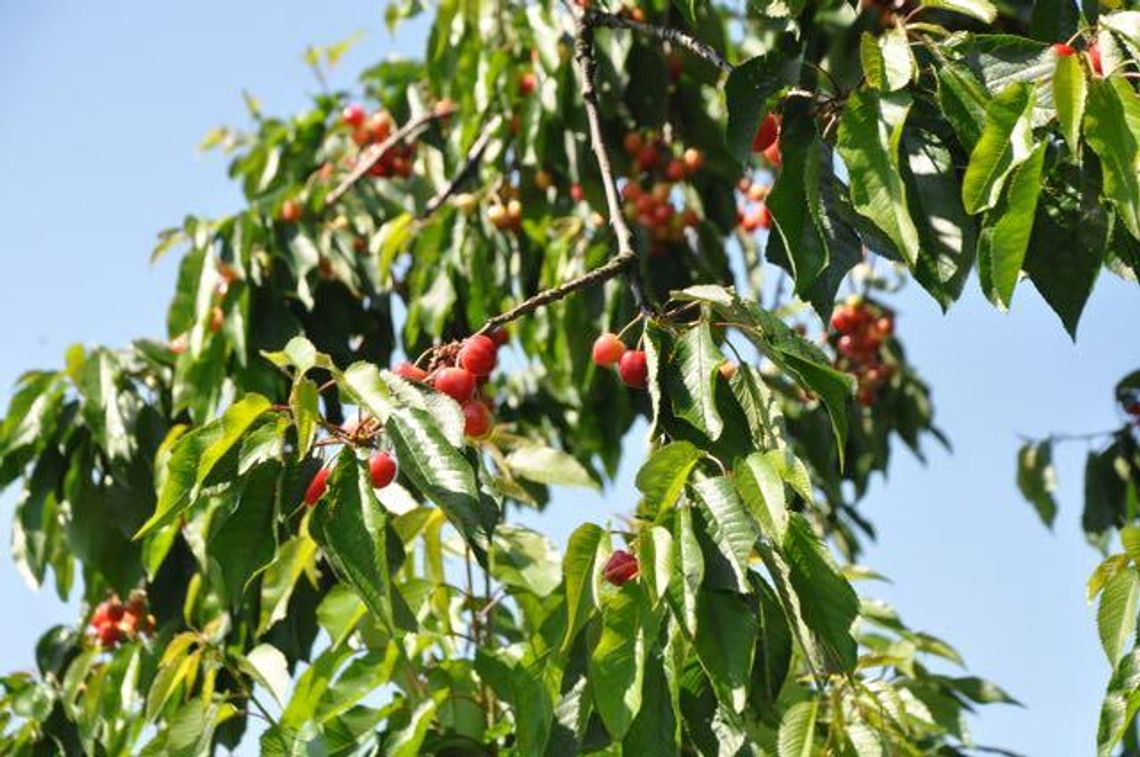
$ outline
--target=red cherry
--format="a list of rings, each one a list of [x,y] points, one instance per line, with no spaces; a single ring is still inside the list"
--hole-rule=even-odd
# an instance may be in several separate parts
[[[686,164],[681,159],[671,159],[666,167],[665,175],[668,180],[674,182],[679,182],[685,179],[687,172]]]
[[[326,492],[328,486],[327,482],[330,472],[329,468],[322,467],[314,476],[306,490],[304,497],[304,504],[309,507],[314,506]]]
[[[612,333],[604,333],[595,340],[592,350],[593,361],[600,366],[608,366],[617,363],[622,357],[626,350],[625,345],[617,335]]]
[[[494,419],[491,411],[483,401],[469,401],[463,405],[462,409],[465,423],[464,432],[466,436],[476,439],[485,438],[489,433],[493,425]]]
[[[490,331],[488,335],[497,347],[501,347],[509,342],[511,336],[505,327],[498,327]]]
[[[781,166],[782,162],[779,140],[777,138],[764,152],[764,156],[773,167],[778,168]]]
[[[537,80],[534,72],[524,72],[520,78],[518,86],[518,91],[521,96],[530,96],[536,90],[537,84]]]
[[[652,144],[644,144],[637,153],[636,161],[638,166],[641,170],[649,170],[653,168],[657,165],[659,158],[658,152],[656,146]]]
[[[286,223],[293,223],[299,220],[301,216],[301,206],[296,200],[290,199],[284,202],[280,210],[280,219]]]
[[[1140,416],[1140,401],[1132,401],[1125,406],[1125,412],[1130,415],[1135,416]]]
[[[630,388],[641,389],[646,388],[648,377],[647,355],[643,350],[628,350],[620,357],[618,369],[621,380]]]
[[[1098,75],[1103,75],[1101,54],[1098,40],[1092,43],[1088,48],[1088,54],[1093,72]]]
[[[832,315],[830,323],[833,330],[842,334],[850,332],[856,326],[856,319],[854,311],[850,308],[844,306],[835,310]]]
[[[772,224],[772,216],[770,210],[766,204],[760,206],[758,213],[759,215],[759,223],[761,228],[766,229],[770,229]]]
[[[633,181],[628,181],[622,188],[621,193],[623,198],[632,202],[637,202],[642,195],[642,190],[639,184]]]
[[[627,154],[633,157],[639,153],[644,145],[644,141],[640,133],[632,131],[626,134],[623,139],[623,146]]]
[[[580,184],[575,183],[571,185],[569,192],[572,200],[578,203],[582,202],[584,198],[584,191]]]
[[[351,103],[344,108],[342,112],[342,122],[349,126],[356,128],[360,127],[364,124],[366,117],[366,113],[364,107],[357,103]]]
[[[894,327],[892,318],[886,316],[882,316],[875,321],[875,332],[881,337],[886,337],[892,335]]]
[[[477,377],[487,376],[495,369],[497,346],[489,336],[477,334],[464,340],[458,354],[458,364]]]
[[[624,550],[617,550],[611,556],[604,567],[603,571],[604,579],[615,586],[621,586],[638,575],[639,567],[637,557]]]
[[[120,630],[117,625],[110,624],[106,624],[97,629],[96,633],[100,643],[105,648],[112,648],[119,642],[122,635]]]
[[[460,403],[466,402],[472,395],[476,386],[476,376],[463,367],[448,367],[438,371],[433,382],[436,390],[448,395]]]
[[[768,113],[759,125],[754,137],[752,144],[752,151],[758,153],[763,153],[777,140],[779,132],[779,122],[777,118],[774,114]]]
[[[373,488],[378,489],[386,487],[395,479],[397,472],[397,466],[395,460],[386,452],[381,451],[374,454],[371,458],[369,462],[370,477]]]
[[[422,382],[426,380],[428,375],[426,371],[409,362],[401,362],[394,367],[393,372],[405,380],[415,382]]]
[[[1052,51],[1059,57],[1068,57],[1073,55],[1077,52],[1072,46],[1064,43],[1056,43],[1051,46]]]
[[[860,389],[857,395],[857,400],[862,406],[869,407],[874,404],[875,396],[874,390],[869,387],[865,387]]]

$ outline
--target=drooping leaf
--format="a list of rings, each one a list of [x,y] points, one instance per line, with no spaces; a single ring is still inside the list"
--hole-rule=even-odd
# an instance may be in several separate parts
[[[1081,123],[1083,119],[1088,90],[1083,67],[1078,56],[1074,55],[1057,56],[1056,67],[1053,77],[1053,98],[1061,130],[1073,154],[1079,154],[1080,148]]]
[[[692,470],[703,454],[697,447],[685,440],[667,444],[653,451],[636,475],[636,486],[643,493],[646,510],[651,516],[655,516],[673,505],[679,497]]]
[[[1134,568],[1129,567],[1114,574],[1107,582],[1101,594],[1097,614],[1097,627],[1102,646],[1110,662],[1115,667],[1135,642],[1138,606],[1140,598],[1140,577]]]
[[[601,634],[590,655],[589,664],[590,677],[595,706],[609,734],[616,740],[624,737],[641,707],[646,651],[645,631],[642,622],[640,589],[634,581],[624,585],[603,608]]]
[[[1088,94],[1084,122],[1084,136],[1100,159],[1103,176],[1103,193],[1113,204],[1121,221],[1135,239],[1140,237],[1140,154],[1136,137],[1128,125],[1125,106],[1121,92],[1105,80],[1093,81]],[[1135,97],[1134,93],[1125,96]]]
[[[1004,309],[1009,307],[1027,251],[1033,227],[1041,185],[1041,175],[1045,157],[1045,145],[1040,143],[1026,159],[1011,172],[1006,191],[1000,201],[985,217],[978,241],[978,260],[979,276],[983,290],[991,301]]]
[[[1053,494],[1056,487],[1056,475],[1052,460],[1052,444],[1048,441],[1036,443],[1027,443],[1023,445],[1018,455],[1017,484],[1022,494],[1034,507],[1043,523],[1051,529],[1055,519],[1057,507]]]
[[[1026,83],[1013,83],[998,93],[987,106],[984,125],[976,145],[972,149],[962,184],[963,206],[968,213],[973,214],[992,208],[997,204],[1006,180],[1012,170],[1028,159],[1033,149],[1032,129],[1032,114],[1034,102],[1034,90]]]
[[[708,676],[713,689],[722,705],[737,713],[744,711],[747,699],[758,627],[755,606],[743,596],[730,592],[707,589],[698,594],[698,626],[701,630],[694,638],[697,655]]]
[[[700,323],[686,331],[675,343],[675,352],[669,364],[670,368],[675,367],[678,380],[671,382],[671,395],[673,412],[690,423],[714,442],[718,439],[723,429],[723,421],[717,409],[715,395],[717,369],[724,359],[713,340],[708,323],[702,319]]]

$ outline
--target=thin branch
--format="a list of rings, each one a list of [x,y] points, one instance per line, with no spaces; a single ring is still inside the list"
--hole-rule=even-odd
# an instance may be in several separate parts
[[[584,23],[590,27],[602,27],[626,29],[672,43],[703,59],[727,74],[734,70],[734,66],[712,47],[700,40],[680,30],[641,22],[625,17],[588,8],[583,15]]]
[[[638,308],[643,312],[650,311],[637,266],[637,259],[632,244],[632,234],[624,218],[623,211],[601,128],[595,84],[596,61],[593,50],[593,30],[584,15],[578,18],[578,30],[575,42],[575,56],[582,82],[582,95],[589,128],[591,145],[601,176],[606,198],[610,223],[615,233],[619,253],[613,262],[618,262],[625,271]]]
[[[423,220],[430,216],[450,197],[454,194],[460,184],[475,170],[490,142],[491,138],[501,125],[502,119],[501,115],[496,115],[488,122],[483,131],[470,149],[463,165],[450,182],[437,194],[428,200],[418,218]]]
[[[408,139],[432,121],[450,117],[455,110],[448,108],[436,108],[408,121],[381,143],[371,145],[362,152],[351,172],[325,198],[326,206],[334,204],[390,150],[398,144]]]

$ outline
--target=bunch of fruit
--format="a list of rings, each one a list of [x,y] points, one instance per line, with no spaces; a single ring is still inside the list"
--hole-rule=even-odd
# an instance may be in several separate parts
[[[381,450],[374,452],[369,461],[370,480],[374,489],[381,489],[391,484],[395,480],[397,473],[397,465],[395,460],[388,451]],[[303,497],[304,504],[309,507],[313,507],[326,493],[328,486],[328,479],[332,469],[328,467],[321,467],[311,480]]]
[[[345,107],[341,117],[342,123],[352,129],[352,139],[360,148],[375,143],[382,143],[391,136],[394,126],[393,118],[385,110],[379,110],[369,114],[360,103],[352,103]],[[389,178],[395,176],[406,178],[412,175],[416,149],[414,143],[401,143],[385,151],[369,170],[369,175],[381,178]]]
[[[748,177],[743,177],[738,183],[737,188],[739,193],[737,209],[737,223],[744,232],[751,234],[761,229],[768,230],[772,223],[772,216],[765,202],[770,190],[770,185],[759,181],[754,181]]]
[[[104,648],[110,649],[122,642],[136,639],[140,634],[147,636],[153,634],[155,626],[155,617],[147,613],[147,600],[145,592],[141,590],[134,590],[125,604],[114,594],[96,606],[88,625],[91,636]]]
[[[835,310],[831,318],[829,338],[837,353],[836,366],[856,377],[858,383],[857,400],[866,407],[874,404],[878,391],[894,374],[894,366],[883,361],[883,344],[894,332],[893,316],[882,308],[860,297],[853,296]]]
[[[605,367],[617,364],[619,377],[626,386],[636,389],[645,389],[648,381],[648,369],[646,352],[638,349],[628,350],[618,335],[606,332],[599,336],[593,344],[592,356],[596,365]]]
[[[685,228],[698,225],[701,219],[696,210],[688,207],[675,207],[672,196],[674,185],[685,181],[704,166],[704,154],[696,148],[688,148],[678,156],[656,133],[632,131],[626,134],[623,143],[624,149],[631,158],[632,170],[621,190],[624,203],[623,211],[627,219],[646,228],[655,243],[674,243],[683,241]]]
[[[487,219],[498,229],[502,231],[517,231],[521,226],[522,215],[521,204],[518,198],[518,191],[516,187],[509,185],[504,185],[499,190],[497,194],[493,195],[491,203],[487,210]]]

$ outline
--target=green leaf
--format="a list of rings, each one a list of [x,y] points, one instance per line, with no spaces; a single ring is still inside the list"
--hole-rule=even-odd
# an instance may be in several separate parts
[[[504,524],[496,528],[493,539],[493,577],[506,585],[523,589],[541,597],[548,596],[558,585],[561,579],[560,556],[551,542],[545,535],[521,526]]]
[[[595,706],[609,734],[616,740],[623,738],[641,707],[646,648],[645,633],[642,627],[640,587],[634,581],[624,585],[603,608],[601,634],[590,656],[588,665]]]
[[[652,518],[664,512],[677,501],[692,470],[704,453],[688,441],[678,441],[669,443],[651,452],[648,458],[637,473],[636,486],[643,493],[645,510]]]
[[[783,546],[789,570],[789,580],[798,598],[803,621],[813,634],[825,655],[825,661],[831,670],[849,671],[854,668],[857,656],[856,644],[850,630],[858,614],[859,602],[854,590],[838,571],[827,548],[812,531],[810,524],[803,516],[796,514],[791,517]]]
[[[789,673],[793,655],[793,639],[788,621],[776,592],[757,574],[752,575],[753,586],[757,589],[758,605],[757,619],[759,631],[751,675],[750,698],[753,707],[762,710],[773,707],[777,701]]]
[[[1103,192],[1116,208],[1121,221],[1135,238],[1140,238],[1140,160],[1136,135],[1129,127],[1123,97],[1135,98],[1135,93],[1124,95],[1107,81],[1097,80],[1092,83],[1087,102],[1084,123],[1085,138],[1101,160],[1103,175]]]
[[[646,663],[641,707],[622,743],[622,753],[630,755],[676,755],[680,753],[678,734],[678,715],[675,711],[668,678],[663,662],[658,656],[652,654]]]
[[[226,517],[221,518],[208,542],[208,553],[211,559],[216,561],[221,570],[222,580],[230,606],[235,607],[240,603],[244,591],[252,577],[273,560],[276,544],[275,513],[276,499],[280,492],[279,485],[280,465],[268,464],[254,469],[244,481],[235,509]]]
[[[906,130],[903,135],[902,147],[905,157],[902,166],[911,216],[915,220],[921,243],[921,248],[914,268],[915,278],[945,309],[960,296],[976,255],[976,226],[963,207],[953,156],[948,146],[933,132],[918,128]]]
[[[781,50],[773,50],[767,54],[755,57],[735,67],[729,75],[724,88],[728,111],[728,118],[725,139],[729,151],[741,164],[750,160],[752,140],[760,123],[768,111],[768,101],[781,90],[796,83],[799,71],[798,58]]]
[[[837,148],[848,171],[851,201],[856,211],[870,220],[885,233],[909,265],[913,266],[919,254],[920,246],[918,232],[907,208],[906,190],[900,172],[898,158],[899,141],[910,105],[910,98],[904,93],[883,96],[871,89],[860,89],[852,93],[844,109],[839,126]]]
[[[174,445],[157,481],[158,495],[155,512],[134,535],[135,541],[174,521],[193,501],[192,494],[203,454],[219,437],[221,428],[216,424],[209,424],[188,432],[181,436]]]
[[[200,487],[218,462],[222,459],[241,438],[261,415],[269,409],[271,404],[267,398],[257,394],[249,394],[226,410],[220,421],[220,426],[216,436],[203,451],[199,463],[194,485],[195,491]]]
[[[566,634],[562,644],[562,651],[568,650],[594,603],[593,577],[595,572],[596,559],[605,533],[597,524],[584,523],[571,534],[563,561],[563,572],[567,612]]]
[[[1109,578],[1101,595],[1097,613],[1097,627],[1102,646],[1111,664],[1115,667],[1135,642],[1138,605],[1140,598],[1140,576],[1134,568],[1130,567],[1115,573]]]
[[[1003,308],[1008,308],[1026,255],[1032,231],[1039,197],[1041,193],[1041,177],[1047,146],[1042,143],[1011,173],[1006,193],[1001,200],[985,217],[978,241],[978,258],[979,276],[983,290],[991,301]]]
[[[815,726],[819,704],[819,700],[814,697],[808,700],[799,702],[791,706],[781,719],[778,738],[778,757],[811,757],[813,751]]]
[[[329,481],[328,495],[314,508],[311,523],[313,536],[343,580],[353,587],[375,617],[391,632],[395,632],[398,625],[406,626],[408,622],[399,623],[394,609],[394,590],[390,573],[389,556],[390,530],[387,521],[387,512],[375,497],[368,472],[352,450],[347,448],[339,455]]]
[[[426,411],[415,408],[399,408],[392,411],[386,425],[386,431],[395,448],[403,472],[415,486],[440,507],[477,554],[485,555],[486,538],[481,533],[480,505],[474,472],[465,458],[451,445]]]
[[[317,545],[308,535],[299,535],[287,541],[280,546],[273,561],[266,569],[261,579],[260,602],[260,612],[255,635],[260,636],[277,622],[285,617],[290,599],[297,581],[305,570],[315,564]]]
[[[679,621],[689,636],[693,637],[697,632],[698,618],[697,614],[698,598],[704,578],[705,567],[703,555],[695,533],[692,518],[692,510],[688,507],[679,507],[676,511],[673,542],[674,548],[673,563],[675,567],[669,590],[669,597]]]
[[[1080,146],[1081,127],[1088,90],[1083,67],[1079,56],[1075,55],[1058,56],[1052,82],[1053,88],[1053,98],[1061,131],[1074,155],[1079,154]]]
[[[710,535],[719,550],[727,560],[735,577],[737,589],[743,593],[747,591],[747,575],[751,556],[759,534],[747,509],[734,488],[730,478],[722,476],[713,478],[706,478],[689,485],[697,499],[708,511],[711,516],[712,524]]]
[[[432,696],[423,699],[416,704],[409,717],[407,724],[395,731],[390,733],[384,744],[384,757],[415,757],[419,754],[429,728],[435,717],[440,703],[447,695],[446,690],[437,692]]]
[[[573,456],[560,450],[549,447],[528,445],[515,449],[507,456],[506,461],[512,472],[520,477],[537,483],[550,485],[576,486],[600,490],[600,486],[589,470]]]
[[[758,631],[756,609],[744,596],[730,592],[706,589],[698,593],[698,625],[700,632],[693,637],[697,655],[721,704],[736,713],[743,713],[746,704]]]
[[[963,206],[972,215],[996,206],[1007,177],[1014,168],[1029,158],[1033,149],[1032,128],[1032,117],[1034,102],[1034,90],[1028,83],[1013,83],[997,94],[987,107],[985,123],[977,143],[972,150],[962,184]]]
[[[902,26],[890,26],[877,38],[867,32],[863,33],[860,43],[860,54],[866,80],[873,87],[884,92],[889,92],[905,88],[911,80],[916,69],[916,64],[906,32]]]
[[[962,145],[968,151],[973,150],[981,136],[986,116],[986,111],[992,98],[981,83],[977,80],[969,68],[955,64],[948,64],[940,67],[938,71],[938,94],[943,113],[950,124]]]
[[[297,458],[302,459],[308,456],[317,431],[317,424],[320,417],[319,396],[318,388],[315,383],[308,379],[302,379],[294,384],[290,397],[290,406],[297,431]]]
[[[761,527],[762,532],[776,544],[781,544],[787,531],[788,517],[783,479],[767,453],[755,452],[738,462],[735,468],[735,478],[737,487],[744,502]]]
[[[1132,650],[1120,660],[1107,687],[1106,695],[1102,704],[1097,733],[1098,757],[1109,757],[1124,737],[1128,728],[1140,707],[1140,648]]]
[[[700,323],[686,331],[676,342],[673,358],[668,364],[668,370],[677,369],[679,381],[672,381],[671,391],[673,412],[690,423],[713,441],[719,438],[723,429],[723,421],[717,409],[714,395],[718,368],[725,359],[713,341],[708,322],[702,319]]]
[[[1049,441],[1025,443],[1018,454],[1017,484],[1022,494],[1034,507],[1043,523],[1051,529],[1058,509],[1053,494],[1056,488],[1056,473],[1052,461],[1052,445]]]
[[[242,658],[242,668],[272,695],[279,705],[284,705],[288,698],[288,693],[291,682],[287,661],[283,653],[271,644],[258,644]]]
[[[994,22],[997,16],[997,7],[987,0],[922,0],[921,6],[946,10],[972,17],[988,24]]]

